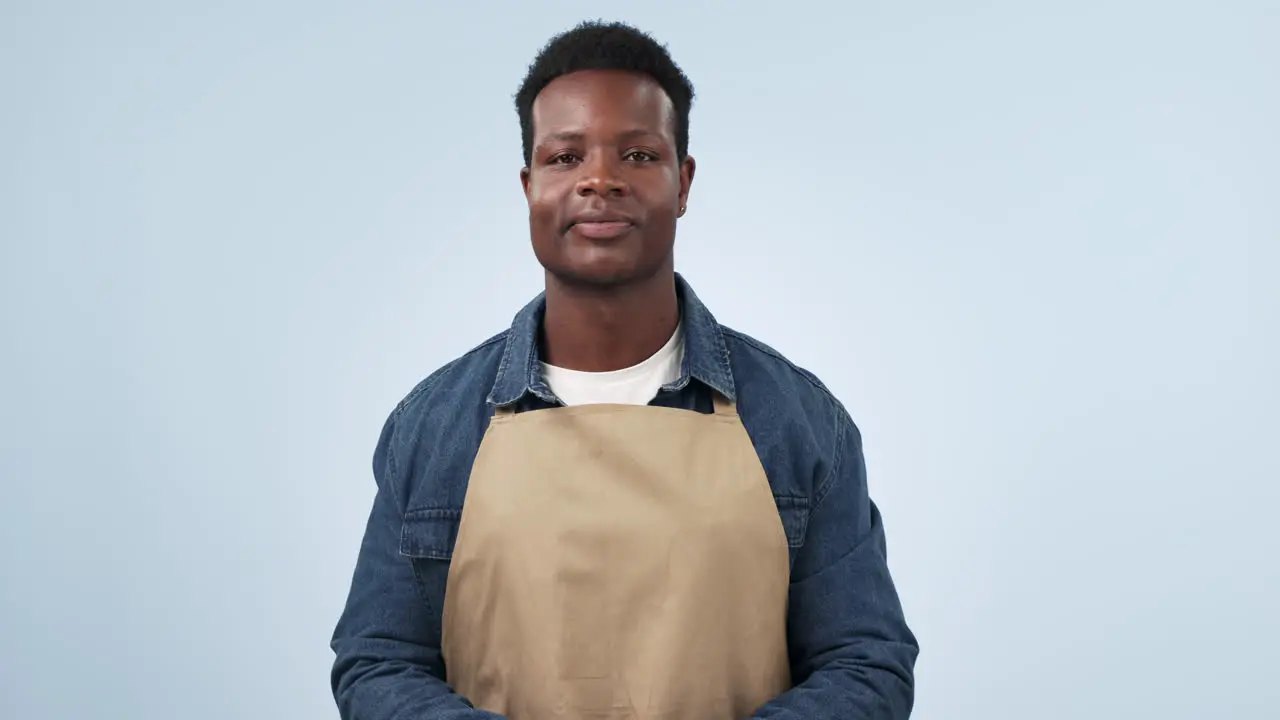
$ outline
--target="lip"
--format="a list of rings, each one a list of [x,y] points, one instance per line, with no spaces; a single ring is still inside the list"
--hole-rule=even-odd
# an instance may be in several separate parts
[[[571,220],[568,229],[590,239],[608,239],[615,238],[629,231],[634,225],[634,221],[629,217],[620,213],[604,211],[587,211],[574,216]]]
[[[585,237],[592,239],[609,239],[618,237],[630,230],[632,226],[631,222],[621,221],[589,221],[585,222],[578,222],[571,226],[572,230]]]

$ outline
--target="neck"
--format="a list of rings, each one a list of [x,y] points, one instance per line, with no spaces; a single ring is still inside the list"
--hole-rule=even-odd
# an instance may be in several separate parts
[[[631,367],[650,357],[663,347],[675,331],[679,320],[679,309],[673,273],[659,273],[654,277],[634,285],[606,288],[588,288],[566,284],[547,274],[546,307],[543,323],[543,360],[556,367],[587,372],[606,372]]]

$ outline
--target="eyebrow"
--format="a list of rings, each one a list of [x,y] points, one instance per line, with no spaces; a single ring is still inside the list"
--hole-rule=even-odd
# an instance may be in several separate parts
[[[549,134],[540,139],[539,146],[546,144],[548,142],[568,142],[581,141],[585,136],[584,131],[572,130]],[[618,134],[617,138],[620,140],[629,140],[644,136],[652,136],[656,134],[653,131],[641,128],[634,128]]]

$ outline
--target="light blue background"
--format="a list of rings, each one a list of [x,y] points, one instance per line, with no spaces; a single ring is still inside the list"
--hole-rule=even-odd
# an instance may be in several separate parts
[[[697,85],[691,147],[700,167],[678,242],[678,264],[723,322],[760,337],[820,375],[852,411],[865,436],[872,491],[886,515],[892,568],[920,642],[917,719],[1275,718],[1280,711],[1280,543],[1277,539],[1280,340],[1280,2],[1005,2],[650,3],[622,16],[664,39]],[[0,716],[17,719],[337,718],[328,688],[329,634],[343,602],[373,489],[368,460],[386,413],[423,375],[503,327],[542,282],[527,241],[514,91],[533,54],[551,34],[604,11],[598,3],[70,2],[5,1],[0,19],[0,373],[0,541]]]

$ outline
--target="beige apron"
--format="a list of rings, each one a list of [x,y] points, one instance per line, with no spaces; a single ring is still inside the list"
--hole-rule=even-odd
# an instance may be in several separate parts
[[[766,475],[734,406],[717,395],[714,414],[651,406],[587,405],[516,413],[499,408],[483,438],[471,475],[449,574],[443,612],[443,651],[449,683],[475,706],[517,720],[741,720],[790,687],[785,627],[790,568],[787,541]]]

